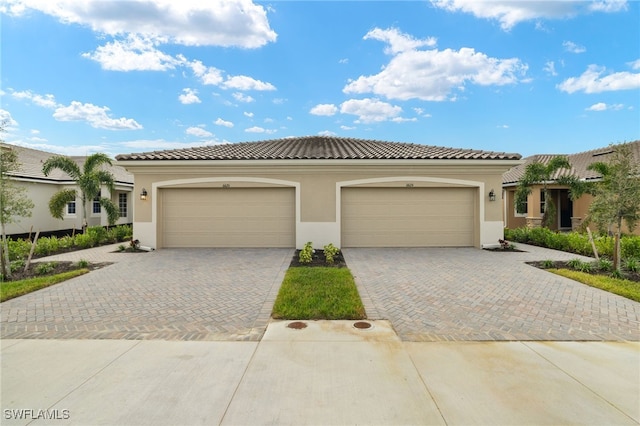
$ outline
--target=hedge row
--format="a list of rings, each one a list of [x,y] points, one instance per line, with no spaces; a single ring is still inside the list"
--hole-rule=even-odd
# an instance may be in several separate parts
[[[556,232],[546,228],[531,228],[523,227],[515,229],[505,229],[505,239],[513,242],[517,242],[539,246],[574,253],[587,256],[593,256],[593,251],[587,234],[575,232]],[[630,235],[626,235],[621,238],[621,252],[623,260],[628,258],[640,259],[640,236]],[[593,237],[599,255],[611,258],[613,253],[614,245],[614,237],[604,234],[594,234]]]
[[[130,240],[132,235],[132,229],[131,225],[120,225],[108,229],[98,226],[88,228],[86,233],[72,236],[57,237],[55,236],[38,238],[34,251],[34,256],[46,256],[60,252],[77,249],[84,249],[106,244]],[[10,261],[26,259],[31,249],[31,241],[23,239],[14,239],[8,238],[9,254]]]

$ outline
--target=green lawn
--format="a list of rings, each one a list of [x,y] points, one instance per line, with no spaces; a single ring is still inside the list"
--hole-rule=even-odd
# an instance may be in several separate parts
[[[595,275],[567,269],[547,269],[547,271],[569,278],[587,285],[607,291],[627,298],[636,301],[640,302],[640,283],[628,280],[615,278],[602,275]]]
[[[286,274],[274,306],[272,316],[278,319],[325,319],[329,320],[350,319],[365,319],[365,311],[352,275],[348,268],[314,267],[290,267]]]
[[[84,274],[89,272],[90,269],[82,268],[55,275],[39,277],[16,281],[10,281],[1,283],[0,288],[0,302],[1,302],[38,290],[61,282]]]

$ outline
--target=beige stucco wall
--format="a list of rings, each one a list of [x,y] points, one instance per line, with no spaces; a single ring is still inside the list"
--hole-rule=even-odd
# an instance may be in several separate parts
[[[117,164],[134,174],[134,232],[143,244],[155,246],[157,235],[161,233],[157,211],[161,201],[157,199],[163,187],[179,186],[190,187],[287,186],[295,186],[297,193],[297,246],[302,241],[317,241],[317,237],[335,243],[340,239],[339,216],[339,195],[341,186],[391,186],[404,187],[408,184],[418,187],[438,187],[457,186],[474,187],[477,191],[477,207],[476,246],[495,244],[502,236],[503,224],[500,198],[502,173],[519,162],[488,160],[377,160],[361,160],[357,161],[339,160],[285,160],[281,161],[163,161],[121,162]],[[488,193],[492,188],[496,194],[496,202],[488,202]],[[144,187],[148,193],[147,200],[141,201],[139,195]]]
[[[13,182],[18,186],[27,188],[26,196],[33,201],[34,206],[31,217],[19,218],[13,223],[7,225],[6,229],[7,235],[28,233],[38,231],[45,232],[72,229],[81,229],[82,225],[80,211],[82,207],[80,198],[76,199],[76,215],[66,215],[61,219],[57,219],[51,216],[48,205],[50,199],[57,192],[64,189],[72,189],[73,186],[35,181],[17,180]],[[106,226],[108,222],[104,210],[100,215],[89,214],[88,221],[89,226]],[[133,223],[133,196],[129,195],[128,214],[126,218],[120,218],[116,224]],[[130,187],[119,185],[110,198],[118,205],[118,192],[132,192]],[[103,196],[108,196],[108,190],[102,189]],[[87,209],[91,212],[90,204]]]

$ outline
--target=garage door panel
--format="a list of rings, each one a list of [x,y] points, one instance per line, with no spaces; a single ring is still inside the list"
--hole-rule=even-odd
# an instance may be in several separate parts
[[[293,188],[246,188],[230,189],[183,188],[163,190],[162,204],[163,247],[295,247],[295,192]]]
[[[347,247],[413,247],[436,246],[472,246],[474,235],[474,189],[468,188],[342,188],[342,246]]]

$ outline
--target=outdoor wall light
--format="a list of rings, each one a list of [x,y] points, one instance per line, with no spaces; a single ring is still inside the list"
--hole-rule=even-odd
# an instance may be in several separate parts
[[[496,200],[496,198],[495,194],[494,189],[491,189],[488,196],[489,196],[489,201],[493,201],[492,202]]]
[[[145,188],[143,188],[140,194],[140,199],[144,201],[145,200],[147,199],[147,192]]]

